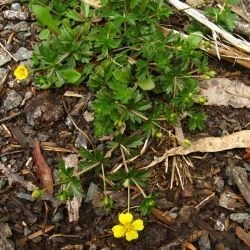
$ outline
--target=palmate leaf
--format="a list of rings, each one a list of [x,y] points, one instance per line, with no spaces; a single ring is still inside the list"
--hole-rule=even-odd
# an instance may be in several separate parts
[[[140,136],[128,136],[119,134],[114,140],[107,143],[108,148],[112,148],[117,147],[121,145],[126,148],[129,149],[135,149],[142,145],[143,143],[143,137],[139,135]]]
[[[75,176],[74,169],[75,168],[72,168],[66,167],[65,162],[63,160],[59,162],[59,182],[62,182],[64,185],[64,190],[58,195],[59,199],[62,199],[63,197],[66,199],[69,197],[74,197],[74,196],[78,197],[82,197],[83,193],[83,192],[80,179],[79,178]]]
[[[86,149],[80,149],[79,153],[80,155],[83,159],[79,164],[79,165],[81,169],[93,167],[96,167],[102,164],[106,165],[108,161],[105,157],[105,154],[101,151],[97,150],[93,150],[92,152]]]
[[[114,70],[113,75],[115,79],[116,80],[122,83],[127,84],[130,82],[131,76],[131,66],[129,65],[121,69],[118,69]]]
[[[140,208],[141,213],[143,216],[150,215],[152,211],[152,210],[155,206],[156,204],[156,200],[157,200],[159,195],[152,193],[154,194],[151,194],[145,198],[144,199],[140,205],[139,210]]]
[[[115,183],[115,187],[118,189],[122,188],[123,185],[123,187],[127,187],[128,183],[132,184],[130,185],[134,185],[138,184],[141,187],[146,187],[148,178],[150,174],[148,171],[137,170],[136,168],[131,168],[128,173],[124,170],[123,169],[118,171],[118,172],[111,174],[107,177],[109,178]]]

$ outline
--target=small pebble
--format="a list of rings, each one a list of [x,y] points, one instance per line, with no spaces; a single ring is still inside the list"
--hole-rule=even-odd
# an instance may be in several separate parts
[[[32,56],[32,51],[28,50],[27,48],[21,47],[20,47],[14,55],[14,56],[17,60],[22,61],[30,59]]]
[[[243,162],[243,165],[246,170],[246,171],[250,172],[250,164],[245,162],[244,164]]]
[[[6,69],[4,68],[0,68],[0,78],[2,78],[6,72]]]
[[[215,185],[216,191],[220,193],[221,192],[223,191],[224,187],[225,183],[224,185],[224,181],[225,180],[222,179],[218,180],[218,181]]]
[[[6,10],[4,11],[3,12],[3,16],[5,19],[12,20],[27,20],[28,18],[28,13],[21,12],[19,11],[10,10]]]
[[[11,6],[11,10],[16,11],[21,11],[21,5],[18,3],[13,3]]]
[[[2,51],[1,49],[0,51],[0,66],[2,66],[9,62],[10,60],[11,62],[11,56],[10,56]]]
[[[91,182],[89,186],[89,188],[86,195],[85,202],[88,203],[92,201],[99,192],[98,189],[98,187],[95,183]]]
[[[8,182],[9,181],[5,178],[0,178],[0,190],[2,190],[7,186]]]
[[[55,213],[51,219],[51,222],[54,223],[58,223],[64,219],[64,217],[63,213],[59,211],[60,212]]]
[[[229,215],[230,219],[238,223],[243,223],[245,221],[250,220],[250,214],[246,213],[233,213]]]
[[[23,232],[25,237],[31,234],[32,232],[28,227],[24,227],[24,228]]]
[[[87,149],[87,139],[80,133],[79,133],[75,141],[75,147],[78,148],[83,148]]]
[[[23,98],[22,96],[18,94],[15,90],[10,90],[7,92],[7,96],[3,103],[3,106],[6,111],[8,111],[18,107],[21,105]]]
[[[211,245],[208,235],[204,235],[200,237],[198,241],[199,247],[199,249],[204,250],[209,250],[211,249]]]
[[[28,22],[24,21],[20,21],[22,22],[19,22],[11,27],[12,30],[16,32],[28,31],[30,28]]]

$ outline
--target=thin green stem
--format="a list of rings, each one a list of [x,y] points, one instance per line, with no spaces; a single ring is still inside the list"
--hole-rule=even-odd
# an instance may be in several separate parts
[[[86,168],[85,168],[81,171],[76,174],[76,176],[79,176],[88,171],[98,166],[99,164],[100,166],[100,162],[98,162],[94,164]]]
[[[125,170],[128,174],[129,170],[126,162],[126,158],[125,157],[123,145],[120,145],[120,149],[122,156],[123,162],[125,169]],[[131,199],[130,190],[130,180],[128,179],[127,193],[128,213],[130,209],[130,197]]]
[[[102,173],[103,185],[103,191],[106,198],[107,196],[107,192],[105,178],[104,166],[105,165],[101,164]]]

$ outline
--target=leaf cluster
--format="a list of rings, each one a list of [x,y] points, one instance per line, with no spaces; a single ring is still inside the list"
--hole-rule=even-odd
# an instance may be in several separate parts
[[[238,16],[232,12],[231,7],[230,5],[235,4],[237,4],[241,1],[237,0],[225,0],[223,5],[222,8],[216,7],[207,7],[205,11],[205,14],[212,19],[212,21],[216,23],[221,25],[224,28],[230,31],[233,31],[235,27],[236,21],[238,20]]]
[[[100,136],[112,133],[117,135],[125,131],[134,131],[142,128],[145,136],[156,135],[159,131],[158,120],[166,120],[173,125],[179,115],[185,111],[192,113],[194,103],[198,93],[198,83],[192,78],[192,74],[204,75],[208,72],[207,61],[203,54],[198,49],[202,38],[200,33],[193,33],[186,40],[173,33],[164,36],[160,26],[171,14],[171,10],[165,1],[118,1],[110,0],[102,2],[103,6],[98,9],[92,9],[84,3],[77,5],[73,12],[67,12],[73,3],[64,5],[64,9],[60,4],[56,5],[56,1],[47,1],[47,11],[43,5],[32,4],[33,8],[38,19],[42,19],[42,15],[37,9],[43,10],[49,18],[50,22],[42,21],[40,22],[47,27],[41,37],[46,39],[34,49],[33,63],[37,73],[36,84],[41,88],[60,87],[66,83],[71,84],[79,84],[85,81],[90,89],[96,93],[93,105],[95,116],[95,135]],[[61,7],[63,10],[61,15],[65,18],[59,22],[53,13],[57,13]],[[157,96],[163,97],[161,102]]]
[[[202,40],[202,33],[194,32],[185,39],[173,32],[167,35],[163,33],[161,26],[169,17],[172,12],[166,1],[140,0],[123,1],[103,0],[101,8],[94,9],[83,1],[31,0],[30,6],[43,28],[39,36],[41,42],[34,48],[33,61],[36,85],[43,89],[62,86],[66,84],[86,84],[95,96],[92,105],[95,117],[94,123],[96,136],[100,137],[109,134],[114,135],[114,140],[106,144],[109,151],[124,148],[127,154],[134,153],[138,147],[142,145],[145,138],[162,136],[162,128],[167,125],[175,125],[180,117],[187,113],[190,129],[202,129],[206,116],[196,111],[195,102],[199,97],[199,87],[196,77],[210,77],[210,73],[206,56],[198,49]],[[81,183],[78,177],[71,168],[66,168],[64,163],[60,163],[60,182],[65,183],[65,188],[58,196],[62,201],[69,197],[82,195]],[[117,188],[128,187],[128,183],[146,187],[149,172],[140,171],[135,168],[130,168],[128,172],[121,170],[109,176]],[[84,149],[79,152],[83,159],[79,165],[81,173],[94,169],[98,170],[109,165],[106,155],[98,150],[90,151]],[[141,207],[141,212],[149,215],[157,197],[153,195],[146,198]]]

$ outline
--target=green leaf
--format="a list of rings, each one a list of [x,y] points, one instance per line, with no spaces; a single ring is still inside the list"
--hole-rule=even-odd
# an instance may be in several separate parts
[[[69,83],[74,83],[78,81],[80,79],[81,75],[79,72],[73,69],[66,69],[59,71],[61,72],[63,77],[65,80],[66,81]]]
[[[203,37],[202,33],[197,31],[198,32],[194,32],[189,35],[187,39],[187,41],[193,48],[197,48],[199,47],[201,42],[202,42],[202,35]]]
[[[74,20],[74,21],[78,21],[79,22],[83,21],[83,20],[80,14],[75,10],[69,10],[66,14],[67,17]]]
[[[113,72],[113,75],[116,80],[125,84],[129,83],[131,76],[131,68],[132,67],[128,66],[121,69],[118,69]]]
[[[40,40],[44,40],[48,39],[48,38],[50,34],[50,33],[49,29],[43,29],[39,34],[39,38]]]
[[[240,0],[225,0],[225,3],[228,4],[239,4],[240,2]]]
[[[89,16],[89,12],[90,8],[89,4],[83,1],[81,8],[82,8],[85,18],[87,18]]]
[[[151,213],[153,208],[155,207],[157,199],[158,199],[159,195],[154,193],[144,198],[144,199],[140,205],[139,210],[140,208],[141,213],[143,216],[150,215]]]
[[[37,20],[43,25],[48,27],[51,30],[57,33],[60,33],[60,30],[57,24],[57,23],[50,13],[49,9],[45,7],[38,5],[32,5],[32,11],[33,11],[35,15]]]
[[[153,80],[150,78],[148,78],[144,80],[139,80],[137,83],[140,88],[144,90],[151,90],[155,88],[155,84]]]

